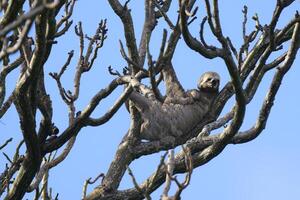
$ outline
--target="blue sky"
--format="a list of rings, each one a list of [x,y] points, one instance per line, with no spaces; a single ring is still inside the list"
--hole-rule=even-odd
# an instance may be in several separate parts
[[[300,165],[299,128],[298,128],[300,109],[297,103],[300,102],[300,95],[297,82],[300,72],[300,58],[299,54],[292,68],[283,82],[277,97],[266,128],[262,134],[252,142],[241,145],[230,145],[217,157],[207,164],[194,170],[190,186],[183,192],[182,199],[262,200],[299,199],[300,193]],[[81,195],[83,182],[88,178],[106,172],[113,157],[118,144],[129,127],[129,115],[123,106],[120,111],[107,123],[100,127],[83,129],[78,136],[75,146],[66,160],[50,172],[50,185],[55,193],[59,193],[60,199],[79,199]],[[106,1],[86,0],[78,0],[72,18],[75,24],[82,20],[84,33],[92,35],[101,19],[107,18],[108,37],[91,72],[84,74],[80,97],[76,106],[80,110],[84,108],[95,93],[106,86],[113,78],[106,69],[109,65],[120,71],[126,64],[119,51],[119,38],[125,43],[121,22]],[[242,20],[242,15],[241,11],[244,5],[248,5],[249,21],[248,32],[252,30],[254,23],[250,20],[253,14],[258,13],[262,25],[270,22],[275,1],[268,0],[264,1],[254,0],[250,1],[240,0],[220,1],[220,13],[224,34],[230,36],[237,47],[241,44],[242,38],[241,26]],[[203,72],[213,70],[221,74],[223,87],[229,77],[224,64],[218,60],[207,60],[186,47],[185,43],[181,40],[175,53],[173,63],[179,78],[183,85],[187,89],[195,88],[197,79]],[[74,49],[75,53],[73,62],[62,79],[64,86],[71,89],[78,51],[78,39],[74,33],[72,26],[69,32],[58,41],[49,60],[46,65],[46,75],[50,72],[57,72],[64,63],[67,57],[67,52]],[[14,141],[5,149],[10,156],[21,137],[21,133],[17,126],[18,120],[14,107],[0,121],[0,142],[14,136]],[[54,122],[62,131],[67,125],[67,108],[59,96],[55,81],[48,77],[46,77],[47,89],[52,98],[54,110]],[[151,174],[159,162],[162,152],[141,159],[133,163],[131,167],[139,182],[141,182]],[[247,114],[242,130],[250,128],[255,121],[258,112],[272,76],[270,75],[265,78],[254,100],[247,109]],[[133,0],[128,4],[131,8],[138,42],[141,34],[143,19],[143,0]],[[163,28],[167,28],[167,24],[162,19],[151,40],[151,51],[155,59],[161,42]],[[106,111],[122,91],[121,87],[111,96],[100,104],[93,116],[99,116]],[[284,12],[278,27],[280,28],[292,18],[295,10],[300,8],[299,0]],[[199,20],[204,16],[205,12],[203,3],[199,3],[198,19],[192,26],[193,35],[198,36]],[[131,180],[126,174],[120,188],[133,188]],[[18,74],[13,74],[8,77],[8,90],[12,90]],[[170,10],[170,18],[176,20],[177,0]],[[214,40],[206,27],[206,39],[213,44]],[[3,155],[0,160],[0,169],[2,170],[6,161]],[[161,189],[153,195],[153,199],[158,199],[161,193]],[[90,185],[89,190],[93,189]]]

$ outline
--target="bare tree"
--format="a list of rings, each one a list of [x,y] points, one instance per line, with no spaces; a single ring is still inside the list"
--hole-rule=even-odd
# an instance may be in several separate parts
[[[76,0],[32,0],[26,1],[0,0],[0,7],[2,15],[0,21],[0,57],[2,65],[0,73],[0,119],[14,105],[17,111],[16,121],[20,121],[20,130],[24,138],[16,148],[16,154],[11,158],[5,154],[8,162],[0,177],[0,194],[7,200],[22,199],[26,193],[35,192],[35,199],[58,199],[58,195],[54,196],[48,186],[49,171],[63,161],[68,155],[82,129],[88,126],[100,126],[109,121],[124,103],[126,104],[130,117],[130,127],[120,144],[107,172],[99,175],[95,180],[89,179],[84,183],[82,199],[151,199],[151,193],[165,183],[162,199],[180,199],[180,194],[189,184],[194,169],[208,162],[220,154],[228,144],[239,144],[248,142],[258,137],[265,127],[277,93],[284,77],[291,68],[296,57],[300,42],[300,17],[297,11],[294,16],[283,28],[279,29],[277,25],[283,10],[290,6],[295,0],[277,0],[271,21],[261,26],[258,15],[252,17],[256,24],[253,31],[247,34],[247,6],[244,7],[243,37],[244,43],[238,48],[234,46],[230,38],[224,35],[219,14],[218,0],[205,0],[206,15],[201,22],[199,40],[189,31],[190,24],[195,22],[198,8],[196,0],[179,0],[177,6],[178,10],[170,10],[172,0],[145,0],[145,20],[139,44],[137,43],[129,0],[122,4],[117,0],[107,0],[111,7],[123,25],[126,48],[120,40],[120,52],[127,64],[122,73],[110,67],[108,69],[113,78],[107,86],[94,95],[84,109],[80,111],[74,106],[79,97],[83,75],[93,67],[99,51],[105,43],[107,35],[107,20],[102,20],[92,36],[85,35],[81,21],[74,28],[79,40],[80,49],[73,84],[73,90],[67,90],[61,81],[74,56],[74,51],[70,51],[60,71],[48,74],[56,81],[59,94],[69,110],[68,115],[69,121],[67,127],[57,127],[53,121],[52,102],[56,100],[45,90],[45,66],[58,37],[62,37],[72,26],[72,15]],[[186,92],[177,78],[172,63],[173,57],[180,37],[184,40],[187,47],[208,59],[222,59],[231,79],[219,92],[219,77],[215,74],[207,79],[207,74],[201,78],[198,89]],[[247,105],[251,102],[264,76],[270,71],[274,71],[273,80],[270,84],[255,124],[249,130],[239,131],[243,123]],[[165,164],[166,153],[162,158],[156,170],[142,184],[138,184],[132,171],[129,166],[135,160],[148,155],[167,150],[169,158]],[[111,95],[114,90],[122,85],[125,89],[111,108],[102,116],[95,118],[91,116],[104,99]],[[163,31],[161,46],[157,52],[159,56],[155,60],[150,52],[151,36],[159,22],[166,22],[170,29]],[[16,69],[20,70],[18,80],[11,94],[6,93],[6,76]],[[119,191],[119,186],[127,169],[135,187]],[[212,45],[206,42],[204,29],[206,22],[217,43]],[[235,103],[230,112],[220,117],[224,107],[234,95]],[[102,177],[101,184],[87,194],[87,186],[94,183]],[[178,189],[174,195],[169,195],[170,183],[175,183]],[[186,172],[185,180],[181,183],[174,175]],[[161,92],[158,86],[162,81],[166,84],[166,92]],[[167,15],[172,12],[178,16],[176,21],[172,21]],[[12,139],[2,142],[0,149],[5,149]],[[182,145],[182,151],[174,155],[173,149]],[[142,84],[143,79],[150,79],[150,85]],[[25,153],[19,152],[24,143],[26,149]],[[219,130],[218,134],[209,134],[214,130]],[[38,111],[43,116],[38,119]]]

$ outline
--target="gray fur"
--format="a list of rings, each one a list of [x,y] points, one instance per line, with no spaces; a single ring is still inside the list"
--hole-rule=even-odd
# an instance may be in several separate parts
[[[151,141],[156,140],[160,140],[171,137],[180,137],[188,132],[198,123],[200,123],[205,115],[209,110],[211,104],[218,92],[220,78],[218,74],[214,72],[207,72],[201,76],[198,82],[198,89],[189,90],[177,96],[168,95],[163,103],[162,103],[155,99],[153,94],[146,97],[144,95],[134,91],[129,98],[135,103],[135,105],[140,112],[143,120],[140,133],[141,139],[145,139]],[[168,89],[174,94],[176,94],[175,90]]]

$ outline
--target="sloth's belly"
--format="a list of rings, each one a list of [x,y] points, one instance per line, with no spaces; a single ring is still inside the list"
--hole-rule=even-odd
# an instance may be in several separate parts
[[[143,113],[143,118],[144,122],[141,128],[141,135],[143,139],[152,140],[159,140],[168,136],[179,137],[183,135],[188,133],[193,127],[203,119],[204,115],[208,112],[209,108],[208,104],[205,105],[201,103],[195,103],[193,104],[184,105],[176,104],[171,104],[160,106],[162,105],[153,105],[152,109],[147,112]]]

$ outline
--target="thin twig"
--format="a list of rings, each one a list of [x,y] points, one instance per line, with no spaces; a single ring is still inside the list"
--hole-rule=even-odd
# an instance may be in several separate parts
[[[13,139],[14,138],[10,138],[6,140],[4,144],[0,146],[0,150],[1,150],[10,143]]]

